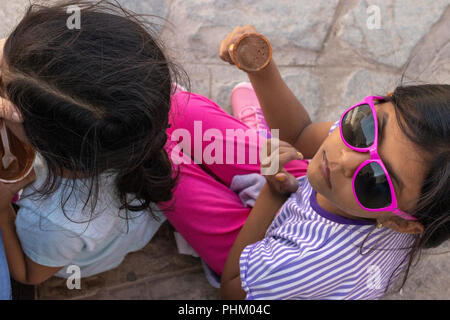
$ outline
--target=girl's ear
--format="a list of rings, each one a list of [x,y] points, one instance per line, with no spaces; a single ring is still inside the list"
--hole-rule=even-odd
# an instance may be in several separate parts
[[[379,221],[377,222],[383,225],[383,226],[391,229],[398,232],[402,233],[415,234],[419,234],[423,233],[424,229],[423,225],[420,222],[416,221],[406,220],[402,218],[395,216],[393,216]]]

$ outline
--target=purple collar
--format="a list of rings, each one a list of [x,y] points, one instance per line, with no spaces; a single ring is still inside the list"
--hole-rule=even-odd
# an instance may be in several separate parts
[[[310,204],[314,211],[320,215],[321,216],[329,220],[336,222],[340,224],[355,225],[374,225],[374,222],[370,221],[360,220],[356,220],[343,217],[329,212],[322,208],[317,202],[316,196],[316,192],[313,188],[310,198]]]

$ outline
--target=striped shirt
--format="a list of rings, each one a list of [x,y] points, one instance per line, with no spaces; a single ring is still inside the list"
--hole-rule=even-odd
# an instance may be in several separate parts
[[[406,262],[414,237],[410,235],[396,232],[384,227],[377,229],[372,221],[354,220],[335,215],[321,208],[316,201],[316,193],[305,176],[298,179],[299,185],[297,192],[292,194],[282,207],[279,213],[267,230],[265,238],[258,242],[245,247],[240,256],[240,273],[242,288],[247,292],[246,299],[377,299],[384,295],[386,287],[390,287],[398,276]]]

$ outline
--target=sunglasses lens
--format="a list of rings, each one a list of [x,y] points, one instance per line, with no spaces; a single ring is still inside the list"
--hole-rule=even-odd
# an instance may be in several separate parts
[[[355,184],[354,186],[357,198],[363,206],[369,209],[374,209],[385,208],[391,204],[391,193],[388,181],[384,171],[380,165],[375,162],[371,162],[359,171],[355,179]]]
[[[375,135],[375,123],[372,111],[369,105],[363,104],[352,109],[347,112],[344,116],[341,123],[342,131],[343,136],[347,143],[354,147],[359,148],[365,148],[369,147],[374,143]]]

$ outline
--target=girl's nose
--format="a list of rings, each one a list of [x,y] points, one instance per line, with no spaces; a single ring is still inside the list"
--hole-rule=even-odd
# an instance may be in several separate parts
[[[353,177],[354,174],[356,170],[361,164],[363,161],[368,160],[370,156],[368,151],[364,153],[362,152],[357,152],[347,148],[346,148],[342,150],[340,162],[342,171],[343,171],[344,176],[349,177]]]

